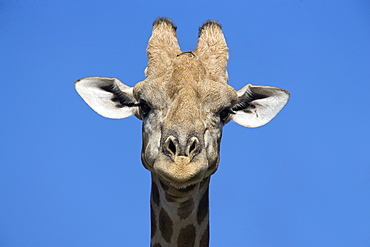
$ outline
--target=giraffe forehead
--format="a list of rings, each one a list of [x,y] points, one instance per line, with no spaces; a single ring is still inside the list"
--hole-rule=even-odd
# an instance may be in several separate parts
[[[179,110],[197,111],[197,110],[204,109],[211,112],[216,112],[226,107],[229,107],[235,104],[237,100],[237,95],[235,90],[230,86],[226,84],[208,80],[207,78],[201,81],[176,81],[172,80],[166,81],[153,81],[155,82],[144,81],[135,86],[134,93],[137,100],[143,100],[149,103],[153,107],[157,109],[164,109],[168,108]]]
[[[192,53],[187,53],[185,52],[174,58],[171,65],[167,68],[167,72],[162,76],[158,78],[148,78],[135,86],[134,93],[138,99],[143,99],[150,102],[155,107],[162,108],[166,106],[175,104],[186,105],[199,105],[204,107],[218,110],[220,108],[230,105],[235,104],[237,97],[236,91],[226,83],[214,81],[209,79],[209,73],[206,69],[201,60]],[[191,56],[185,55],[182,54],[191,54]]]

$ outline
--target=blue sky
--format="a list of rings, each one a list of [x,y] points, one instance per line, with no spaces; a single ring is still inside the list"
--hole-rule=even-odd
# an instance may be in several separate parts
[[[370,96],[370,1],[244,1],[38,1],[0,1],[0,76],[1,80],[0,155],[0,246],[14,247],[85,246],[149,246],[149,210],[150,174],[142,166],[140,160],[141,136],[141,122],[133,117],[125,120],[111,120],[101,117],[91,110],[74,91],[73,81],[90,76],[114,77],[131,86],[144,79],[143,71],[147,63],[145,50],[151,31],[152,22],[159,17],[168,17],[177,24],[179,42],[183,51],[193,50],[196,46],[198,27],[205,21],[211,19],[221,22],[230,49],[229,72],[229,84],[238,90],[248,83],[281,87],[291,92],[291,99],[285,109],[269,124],[261,128],[247,129],[231,122],[224,128],[220,168],[212,178],[210,194],[211,212],[211,246],[251,246],[255,247],[288,246],[370,246]]]

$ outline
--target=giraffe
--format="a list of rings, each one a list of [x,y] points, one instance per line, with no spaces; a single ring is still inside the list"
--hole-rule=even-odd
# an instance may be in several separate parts
[[[228,57],[228,48],[220,24],[215,21],[207,21],[199,28],[198,43],[194,52],[182,52],[179,47],[174,22],[165,18],[159,18],[153,24],[152,33],[147,46],[148,65],[144,72],[146,78],[131,88],[114,78],[89,77],[75,81],[75,88],[84,101],[97,113],[107,118],[122,119],[133,115],[142,121],[142,147],[141,158],[143,166],[150,171],[152,180],[150,200],[151,226],[151,247],[179,246],[209,246],[209,192],[210,176],[218,169],[220,144],[223,126],[231,121],[248,128],[260,127],[268,123],[279,113],[289,100],[290,94],[285,90],[272,87],[247,85],[238,91],[228,85],[228,75],[226,69]]]

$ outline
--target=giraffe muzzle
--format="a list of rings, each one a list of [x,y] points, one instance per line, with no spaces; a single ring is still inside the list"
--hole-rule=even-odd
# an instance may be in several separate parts
[[[192,161],[195,156],[201,152],[201,146],[200,142],[198,138],[194,136],[190,137],[184,144],[179,141],[179,139],[172,135],[171,134],[166,140],[163,145],[163,153],[169,157],[176,163],[180,162],[181,164],[185,160],[189,163]]]

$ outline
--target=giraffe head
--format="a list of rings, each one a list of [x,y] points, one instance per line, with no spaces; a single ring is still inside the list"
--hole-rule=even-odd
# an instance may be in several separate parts
[[[264,125],[274,118],[289,100],[289,93],[284,90],[272,87],[247,85],[238,92],[227,84],[228,78],[226,68],[228,57],[228,49],[219,23],[213,21],[209,21],[203,24],[199,31],[198,43],[195,52],[182,52],[179,47],[176,35],[176,28],[170,20],[162,18],[154,22],[152,33],[147,49],[148,59],[148,66],[145,71],[146,79],[131,87],[126,86],[117,79],[93,77],[78,80],[75,84],[76,90],[88,105],[99,114],[107,118],[120,119],[134,115],[143,122],[143,129],[142,162],[146,169],[157,175],[161,179],[176,188],[184,188],[198,183],[213,174],[217,169],[219,161],[219,150],[223,126],[232,120],[243,126],[252,128]]]

